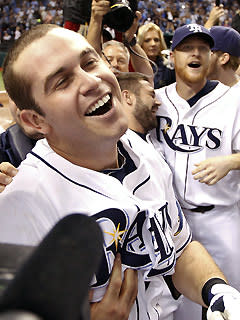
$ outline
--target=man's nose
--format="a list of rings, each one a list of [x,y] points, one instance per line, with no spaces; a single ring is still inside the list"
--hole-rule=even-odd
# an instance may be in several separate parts
[[[83,71],[85,73],[83,74],[79,74],[79,90],[82,95],[86,95],[89,91],[96,90],[99,86],[102,80],[95,74],[91,74],[87,72]]]
[[[192,52],[194,55],[199,55],[200,51],[198,47],[193,47]]]

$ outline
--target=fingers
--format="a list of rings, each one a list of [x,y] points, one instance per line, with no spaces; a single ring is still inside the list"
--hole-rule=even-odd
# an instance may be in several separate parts
[[[122,286],[120,295],[123,303],[127,303],[129,304],[129,308],[131,308],[136,298],[138,291],[138,278],[137,271],[132,269],[126,269],[124,273],[124,280]]]
[[[112,270],[108,288],[106,293],[103,299],[113,298],[117,299],[119,297],[121,289],[122,283],[122,270],[120,254],[117,254],[116,256]]]
[[[18,171],[13,165],[8,162],[3,162],[1,163],[0,164],[0,172],[5,174],[6,175],[10,177],[14,177],[17,173]]]
[[[106,293],[103,299],[118,300],[122,305],[126,306],[130,309],[136,298],[138,290],[138,276],[136,270],[130,269],[125,270],[124,274],[124,278],[122,281],[122,270],[121,259],[119,254],[117,254],[114,263],[108,288]]]
[[[0,165],[0,193],[5,189],[6,185],[10,184],[12,180],[12,177],[16,176],[17,170],[14,166],[9,163],[5,162],[2,162]]]
[[[111,276],[107,290],[103,298],[100,302],[96,303],[91,303],[91,320],[127,320],[133,304],[135,300],[137,295],[138,281],[137,271],[130,269],[125,270],[123,281],[122,278],[122,270],[121,259],[119,254],[117,254],[114,263],[112,271]]]
[[[92,3],[92,14],[97,15],[103,16],[104,15],[108,12],[109,12],[110,8],[110,4],[109,1],[101,0],[94,0]]]
[[[135,13],[137,21],[139,21],[141,19],[142,15],[140,11],[136,11]]]
[[[219,179],[217,179],[217,174],[215,168],[211,167],[207,167],[206,165],[200,164],[196,164],[197,168],[192,171],[192,173],[194,176],[194,180],[198,180],[200,183],[204,183],[210,185],[212,185],[216,183]]]

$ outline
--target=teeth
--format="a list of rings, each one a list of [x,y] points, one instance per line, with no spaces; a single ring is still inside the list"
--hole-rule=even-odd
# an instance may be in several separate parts
[[[94,105],[95,106],[90,107],[86,113],[86,115],[89,115],[90,114],[102,106],[110,100],[110,97],[107,93],[107,95],[103,97],[104,98],[98,100]]]

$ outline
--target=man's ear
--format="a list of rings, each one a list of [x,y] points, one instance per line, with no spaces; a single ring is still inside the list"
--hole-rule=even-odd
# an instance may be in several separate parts
[[[122,95],[124,102],[130,106],[133,105],[136,99],[133,93],[127,90],[123,90],[122,93]]]
[[[225,65],[230,59],[230,57],[229,53],[224,53],[219,57],[219,61],[221,65]]]
[[[19,114],[21,124],[26,130],[27,132],[27,127],[33,129],[34,131],[42,134],[45,135],[49,132],[49,125],[46,123],[45,118],[45,117],[41,115],[34,110],[30,109],[25,109],[20,111],[20,116]]]
[[[170,61],[173,65],[174,63],[174,52],[172,51],[170,51]]]

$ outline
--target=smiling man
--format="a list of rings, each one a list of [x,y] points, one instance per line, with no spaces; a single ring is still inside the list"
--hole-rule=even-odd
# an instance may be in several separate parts
[[[175,66],[176,76],[176,83],[161,89],[156,90],[156,97],[162,102],[157,115],[159,126],[157,130],[157,138],[161,143],[166,159],[172,170],[175,190],[186,218],[193,232],[193,238],[201,242],[205,246],[217,263],[227,276],[230,283],[236,288],[240,289],[240,281],[238,267],[240,263],[239,247],[240,239],[240,219],[238,203],[240,199],[240,135],[239,131],[240,123],[240,97],[238,91],[219,82],[207,80],[207,73],[211,59],[211,48],[215,44],[210,32],[202,26],[194,24],[189,24],[176,29],[172,43],[172,58]],[[197,315],[196,310],[191,312],[190,303],[186,301],[177,315],[176,319],[201,319],[201,315]],[[200,311],[200,307],[195,305],[196,309]]]
[[[161,305],[163,276],[168,274],[176,288],[194,301],[205,306],[210,305],[209,314],[218,309],[214,301],[225,301],[223,312],[234,313],[238,316],[240,307],[240,294],[235,290],[226,284],[226,279],[204,248],[197,241],[191,241],[191,233],[180,208],[176,202],[171,182],[171,171],[163,169],[166,165],[151,145],[145,142],[132,131],[127,131],[127,122],[122,110],[122,96],[116,77],[83,37],[75,32],[53,25],[42,24],[28,31],[18,40],[10,50],[4,63],[4,82],[9,95],[21,111],[20,116],[23,122],[45,136],[45,139],[39,140],[33,150],[22,163],[16,176],[0,196],[0,242],[36,245],[45,235],[62,217],[72,213],[80,213],[92,216],[99,224],[104,234],[103,256],[100,268],[92,280],[93,301],[101,300],[107,287],[115,256],[120,252],[123,268],[138,269],[138,295],[130,312],[129,319],[147,320],[150,313],[152,319],[162,319]],[[144,279],[152,284],[146,295]],[[105,319],[99,311],[99,319]]]
[[[123,100],[122,106],[125,113],[128,119],[128,127],[139,135],[145,140],[148,132],[152,129],[157,127],[156,113],[160,104],[156,98],[154,89],[150,82],[148,77],[144,74],[133,72],[125,72],[127,73],[122,73],[117,76],[118,81],[122,92]]]

